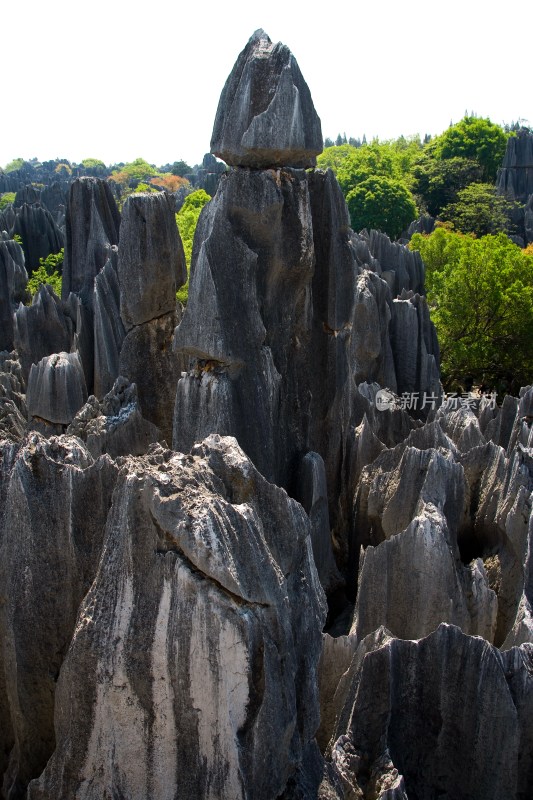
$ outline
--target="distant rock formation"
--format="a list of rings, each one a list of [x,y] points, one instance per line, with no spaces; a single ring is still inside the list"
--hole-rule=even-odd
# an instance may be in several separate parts
[[[94,392],[97,397],[102,397],[110,391],[119,373],[119,360],[120,352],[126,333],[120,314],[120,289],[118,275],[118,247],[112,246],[110,256],[102,269],[95,277],[93,306],[94,310]]]
[[[240,55],[223,89],[216,115],[211,143],[211,152],[232,166],[245,166],[263,169],[285,166],[310,168],[316,164],[316,157],[323,149],[320,121],[314,108],[310,93],[294,57],[286,46],[280,43],[274,45],[262,29],[255,32]]]
[[[221,177],[227,169],[226,165],[217,159],[210,153],[206,153],[203,158],[202,163],[193,173],[186,176],[191,183],[195,190],[202,189],[211,196],[215,194]]]
[[[502,166],[498,171],[497,182],[497,192],[517,202],[524,207],[524,211],[513,216],[513,220],[518,224],[518,235],[528,242],[533,242],[533,215],[531,211],[533,204],[533,133],[526,129],[519,129],[515,135],[508,138],[507,147]]]
[[[498,193],[506,195],[509,199],[515,200],[524,205],[533,193],[533,133],[521,128],[515,135],[508,138],[506,151],[502,165],[498,172],[497,184]]]

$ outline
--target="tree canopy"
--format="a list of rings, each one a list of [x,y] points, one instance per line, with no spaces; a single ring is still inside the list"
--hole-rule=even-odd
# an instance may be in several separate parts
[[[488,181],[494,181],[499,167],[500,167],[505,153],[508,136],[500,126],[492,122],[487,118],[481,118],[474,116],[465,116],[460,122],[451,126],[439,136],[434,139],[429,146],[437,159],[448,159],[458,157],[477,161],[483,170],[483,180]]]
[[[24,159],[20,158],[16,158],[7,164],[4,168],[4,172],[9,173],[17,170],[21,168],[24,164]]]
[[[474,384],[504,392],[517,393],[521,386],[532,383],[533,367],[533,256],[522,250],[503,234],[485,236],[478,239],[439,227],[430,235],[414,234],[409,247],[420,252],[426,266],[426,289],[432,317],[437,330],[441,351],[441,367],[443,382],[447,389]]]
[[[457,192],[457,199],[443,208],[439,215],[441,220],[452,222],[455,229],[463,233],[471,233],[477,236],[483,236],[500,232],[512,233],[512,213],[519,207],[517,203],[509,201],[504,197],[497,194],[494,185],[485,183],[472,183]]]
[[[379,176],[373,176],[367,178],[356,185],[346,196],[352,226],[356,232],[364,228],[381,230],[389,235],[392,239],[398,238],[401,233],[416,217],[416,206],[411,194],[402,182],[391,178]]]

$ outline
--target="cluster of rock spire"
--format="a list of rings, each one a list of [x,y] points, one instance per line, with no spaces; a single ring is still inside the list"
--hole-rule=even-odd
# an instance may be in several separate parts
[[[533,389],[496,407],[489,399],[453,408],[441,400],[438,342],[424,295],[424,266],[419,256],[378,232],[352,232],[344,199],[333,173],[312,170],[322,146],[320,120],[293,55],[259,30],[245,46],[223,90],[213,132],[211,151],[231,166],[197,223],[187,308],[176,305],[176,291],[188,278],[173,206],[166,194],[131,195],[120,214],[105,181],[86,177],[72,182],[68,198],[62,299],[43,285],[29,307],[22,304],[27,276],[22,248],[7,235],[0,242],[0,520],[0,796],[8,800],[94,800],[109,796],[137,800],[351,798],[528,798],[533,777],[531,517]],[[400,395],[434,398],[430,407],[407,408]],[[375,398],[382,387],[393,400],[384,409]]]

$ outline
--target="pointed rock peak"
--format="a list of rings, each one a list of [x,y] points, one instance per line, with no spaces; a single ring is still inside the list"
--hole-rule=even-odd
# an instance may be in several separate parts
[[[273,44],[263,29],[257,29],[239,56],[222,92],[215,120],[210,151],[232,166],[242,166],[262,169],[287,166],[301,168],[313,167],[316,163],[316,157],[322,150],[322,136],[320,120],[315,110],[309,89],[290,50],[281,43]]]

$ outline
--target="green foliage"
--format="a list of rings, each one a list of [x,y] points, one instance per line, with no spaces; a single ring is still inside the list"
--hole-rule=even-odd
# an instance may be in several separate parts
[[[372,143],[359,146],[348,144],[326,148],[317,159],[317,166],[321,169],[331,168],[336,175],[346,196],[359,182],[373,176],[382,176],[404,182],[408,189],[411,182],[411,175],[413,164],[419,156],[422,147],[419,137],[408,139],[401,137],[399,139],[386,142],[373,141]]]
[[[21,168],[24,163],[24,159],[20,158],[16,158],[5,166],[4,171],[8,173],[15,171]]]
[[[371,144],[345,144],[326,148],[316,161],[320,169],[331,168],[336,175],[349,207],[352,224],[355,230],[374,228],[385,232],[395,239],[417,214],[415,201],[410,191],[413,164],[419,156],[422,147],[419,137],[409,138],[402,137],[385,143],[375,139]]]
[[[133,191],[136,193],[157,193],[159,190],[152,185],[142,182],[140,182]]]
[[[81,165],[85,173],[90,176],[100,177],[104,177],[108,175],[109,171],[106,165],[102,160],[94,158],[86,158],[82,160]]]
[[[378,175],[366,178],[356,185],[347,195],[347,202],[353,229],[358,231],[363,228],[380,230],[388,234],[392,239],[396,239],[400,234],[416,217],[416,206],[412,195],[402,182],[391,178]]]
[[[200,214],[204,206],[208,203],[211,198],[204,190],[198,190],[187,196],[181,209],[176,215],[176,220],[183,244],[185,254],[187,269],[187,275],[189,276],[195,231]],[[186,304],[188,298],[189,278],[188,277],[185,285],[178,290],[177,294],[177,298],[181,303]]]
[[[28,282],[27,288],[30,293],[32,298],[38,291],[41,284],[46,284],[50,285],[56,294],[61,298],[62,282],[62,268],[64,257],[64,249],[60,249],[59,253],[49,255],[45,258],[41,258],[39,267],[31,276]]]
[[[521,386],[532,383],[533,367],[533,257],[514,244],[504,234],[490,235],[477,239],[440,227],[428,236],[417,234],[411,238],[410,249],[419,250],[426,265],[426,284],[428,300],[440,342],[442,379],[446,389],[473,384],[516,394]]]
[[[17,243],[22,247],[23,245],[22,239],[20,235],[15,233],[12,238]]]
[[[458,157],[478,161],[483,171],[483,181],[495,181],[498,166],[500,167],[505,153],[508,136],[500,126],[493,123],[487,118],[480,118],[473,116],[466,116],[458,123],[451,126],[442,134],[434,139],[429,146],[437,159],[448,159]]]
[[[512,225],[512,213],[520,207],[518,203],[512,202],[497,194],[493,185],[484,183],[472,183],[457,193],[457,200],[441,210],[440,217],[443,221],[451,222],[455,229],[463,233],[470,233],[480,236],[502,232],[511,233]]]
[[[15,199],[16,193],[14,192],[6,192],[0,195],[0,210],[2,210],[8,205],[13,203]]]
[[[183,160],[180,160],[173,163],[171,170],[172,174],[178,176],[183,177],[188,174],[192,172],[192,168]]]
[[[453,202],[457,199],[457,193],[471,183],[482,181],[483,169],[476,160],[459,157],[454,157],[442,160],[435,158],[433,152],[427,147],[413,167],[413,192],[419,199],[420,204],[433,216],[437,217],[444,206]]]
[[[139,182],[144,181],[159,174],[158,170],[154,166],[149,164],[143,158],[137,158],[132,162],[128,163],[113,171],[110,178],[121,184],[131,186],[136,186]]]
[[[95,170],[106,169],[106,166],[104,162],[98,159],[94,158],[87,158],[82,160],[81,165],[87,170]]]

